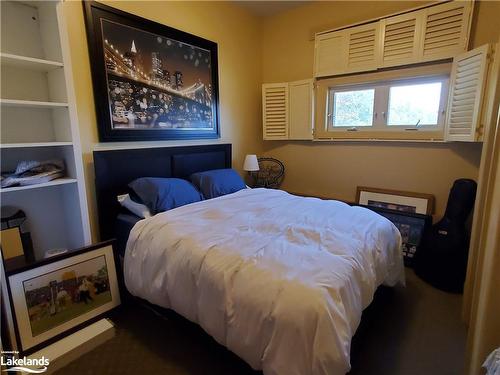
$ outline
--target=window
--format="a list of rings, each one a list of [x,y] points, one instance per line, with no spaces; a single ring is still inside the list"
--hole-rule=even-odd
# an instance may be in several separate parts
[[[409,80],[383,82],[368,86],[360,85],[353,87],[333,87],[329,88],[328,105],[328,127],[334,131],[382,130],[389,131],[396,130],[400,131],[421,129],[426,130],[436,130],[443,127],[448,84],[448,77],[440,77],[436,78],[421,78]]]
[[[357,90],[333,92],[333,102],[332,125],[337,127],[354,126],[373,126],[374,97],[375,91],[374,89],[366,89],[364,90]]]
[[[388,126],[408,126],[413,125],[417,126],[421,125],[434,126],[439,125],[439,116],[441,101],[441,94],[443,86],[443,81],[418,84],[407,84],[391,86],[389,90]]]
[[[435,67],[430,66],[395,70],[348,76],[317,81],[317,95],[315,133],[316,138],[353,138],[408,139],[442,139],[447,105],[450,64],[441,64]]]

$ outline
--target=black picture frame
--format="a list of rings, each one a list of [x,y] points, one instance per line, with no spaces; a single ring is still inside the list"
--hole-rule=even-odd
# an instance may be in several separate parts
[[[428,215],[402,211],[373,206],[359,205],[371,210],[385,217],[395,225],[401,233],[402,239],[401,249],[403,254],[405,266],[409,267],[413,266],[415,256],[418,251],[420,245],[425,231],[432,225],[432,216]]]
[[[100,142],[206,139],[220,138],[219,113],[218,72],[218,50],[217,43],[111,7],[94,1],[84,1],[83,5],[88,44],[99,137]],[[143,38],[144,51],[134,43],[128,52],[120,51],[105,35],[115,35],[123,46],[125,39]],[[167,51],[172,51],[172,57],[169,61],[177,61],[173,77],[168,69],[163,69],[163,57],[168,55]],[[188,88],[181,90],[183,82],[183,73],[179,66],[184,66],[191,80]],[[159,45],[157,51],[151,51],[151,38],[157,38]],[[146,56],[151,59],[151,68],[147,71]],[[184,49],[195,52],[182,53]],[[200,75],[204,76],[207,82],[201,80]],[[182,58],[187,61],[182,65]],[[105,49],[108,51],[106,60]]]
[[[124,290],[122,270],[120,266],[121,262],[115,246],[115,240],[112,239],[89,246],[74,250],[58,255],[52,257],[34,261],[26,261],[24,257],[12,258],[8,260],[3,260],[3,267],[5,275],[5,279],[10,305],[9,307],[13,317],[13,325],[15,336],[16,347],[8,348],[9,349],[18,351],[20,355],[29,355],[39,350],[44,347],[53,343],[105,317],[112,311],[119,307],[124,298]],[[37,268],[73,258],[77,256],[99,250],[109,246],[112,248],[112,256],[115,268],[114,270],[117,284],[116,288],[118,293],[112,298],[117,299],[118,304],[111,308],[90,318],[79,324],[77,324],[35,345],[27,347],[24,345],[21,336],[17,313],[13,297],[11,277]]]

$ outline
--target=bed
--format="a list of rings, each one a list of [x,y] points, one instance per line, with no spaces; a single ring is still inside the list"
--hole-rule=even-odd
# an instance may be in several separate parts
[[[131,213],[125,211],[127,210],[123,210],[117,215],[115,225],[114,234],[116,250],[121,260],[123,260],[125,254],[126,246],[130,233],[132,229],[138,221],[143,219]]]
[[[157,305],[171,309],[202,327],[205,331],[256,369],[262,369],[265,375],[345,374],[350,368],[349,357],[351,340],[359,324],[362,311],[371,301],[376,288],[382,284],[390,286],[405,282],[399,232],[388,220],[362,207],[353,207],[341,202],[294,196],[283,191],[266,189],[245,189],[232,194],[183,206],[137,222],[131,230],[124,259],[124,274],[126,286],[130,293]],[[200,154],[202,150],[193,147],[187,154]],[[196,165],[197,156],[186,158]],[[201,169],[216,169],[206,163]],[[169,149],[171,160],[175,150]],[[97,168],[103,164],[96,158]]]

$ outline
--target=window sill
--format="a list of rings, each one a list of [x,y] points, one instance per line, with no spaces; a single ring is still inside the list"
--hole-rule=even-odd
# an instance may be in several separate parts
[[[347,143],[354,143],[379,142],[402,143],[450,143],[442,139],[394,139],[372,138],[315,138],[312,142],[324,142]]]
[[[392,142],[444,142],[444,134],[443,130],[429,130],[407,131],[384,131],[364,130],[354,132],[342,131],[326,131],[316,130],[314,136],[314,140],[321,141],[337,141],[362,142],[367,141],[371,142],[375,141]]]

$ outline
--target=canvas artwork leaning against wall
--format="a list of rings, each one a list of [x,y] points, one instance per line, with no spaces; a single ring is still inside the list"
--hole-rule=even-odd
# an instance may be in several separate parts
[[[111,309],[121,304],[115,265],[115,256],[112,245],[103,243],[55,257],[42,260],[41,264],[35,263],[29,265],[28,269],[10,272],[7,277],[9,290],[11,294],[15,319],[15,327],[18,345],[21,353],[28,353],[34,349],[71,332],[81,326],[89,323]]]
[[[111,295],[106,261],[103,255],[92,259],[39,276],[23,281],[23,287],[29,315],[31,331],[34,336],[47,331],[82,314],[111,301]]]

